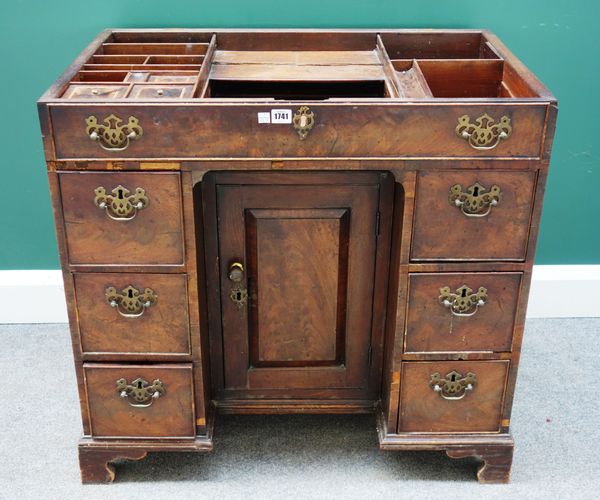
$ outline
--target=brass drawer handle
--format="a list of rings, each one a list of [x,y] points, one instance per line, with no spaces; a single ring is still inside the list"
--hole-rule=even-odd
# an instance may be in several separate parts
[[[468,392],[473,390],[476,383],[476,375],[469,371],[464,378],[461,373],[454,371],[450,371],[443,379],[438,372],[431,374],[430,384],[431,388],[440,395],[443,399],[450,400],[459,400],[465,397]]]
[[[299,136],[300,140],[304,140],[307,136],[310,131],[313,127],[315,123],[315,115],[308,106],[301,106],[295,113],[293,117],[293,125]]]
[[[131,285],[125,288],[119,293],[116,288],[111,286],[106,288],[105,293],[106,299],[110,306],[116,308],[120,315],[127,318],[136,318],[142,316],[147,308],[151,307],[157,301],[157,294],[150,288],[146,288],[143,293]]]
[[[463,285],[452,293],[450,287],[443,287],[438,290],[440,294],[439,299],[440,303],[449,309],[454,316],[465,317],[473,316],[477,312],[478,308],[486,304],[487,296],[487,289],[481,286],[475,294],[468,285]]]
[[[105,150],[111,152],[117,152],[126,150],[130,146],[130,141],[139,139],[143,134],[143,128],[139,125],[139,121],[136,117],[130,116],[126,124],[122,124],[123,120],[114,114],[107,116],[100,125],[96,116],[90,116],[85,119],[86,123],[86,133],[92,141],[97,142]]]
[[[470,217],[484,217],[488,215],[493,207],[498,205],[502,197],[501,188],[497,185],[492,185],[489,190],[477,182],[468,187],[465,192],[460,184],[453,185],[450,189],[448,200],[451,205],[458,207],[465,216]]]
[[[149,200],[146,196],[143,188],[137,187],[134,193],[130,195],[130,191],[122,185],[119,185],[112,190],[112,194],[107,194],[105,188],[101,186],[97,187],[94,191],[95,195],[94,202],[97,207],[106,211],[107,216],[113,220],[122,221],[127,221],[133,219],[139,211],[148,206]]]
[[[507,116],[501,116],[499,123],[495,123],[494,119],[486,113],[476,119],[475,123],[471,123],[469,115],[464,115],[458,118],[458,124],[455,130],[457,136],[466,140],[473,149],[480,150],[489,150],[494,148],[503,140],[507,139],[512,134],[511,119]]]
[[[121,398],[127,398],[130,406],[138,408],[145,408],[151,406],[154,401],[166,393],[163,383],[158,379],[154,380],[151,385],[145,380],[141,378],[137,378],[128,384],[125,378],[120,378],[116,383],[118,393]]]

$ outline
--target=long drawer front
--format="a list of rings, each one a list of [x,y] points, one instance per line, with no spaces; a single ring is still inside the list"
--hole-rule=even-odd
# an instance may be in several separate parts
[[[424,105],[410,104],[352,105],[333,103],[310,103],[306,111],[301,103],[275,103],[269,104],[214,106],[203,104],[187,105],[165,104],[159,105],[51,105],[50,110],[55,142],[56,159],[127,158],[207,158],[361,157],[540,157],[547,106],[543,104],[448,104]],[[276,123],[259,122],[259,114],[278,112],[286,118]]]

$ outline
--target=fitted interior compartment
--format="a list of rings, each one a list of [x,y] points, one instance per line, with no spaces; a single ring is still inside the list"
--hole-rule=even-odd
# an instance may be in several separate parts
[[[381,33],[381,39],[391,59],[501,59],[498,53],[480,32],[432,32],[398,33]]]
[[[332,98],[397,98],[401,99],[472,98],[515,98],[538,97],[523,73],[503,57],[504,52],[493,47],[493,38],[483,32],[433,30],[350,34],[263,32],[259,33],[159,32],[117,32],[110,35],[84,63],[68,85],[64,87],[62,97],[68,99],[131,99],[159,98],[176,99],[192,98],[320,100]],[[142,89],[143,85],[160,85],[166,88]],[[88,85],[97,85],[94,89],[83,88]],[[118,85],[127,85],[127,90],[120,89]]]
[[[406,60],[391,60],[397,75],[404,75],[404,80],[407,80],[414,95],[410,94],[406,97],[461,98],[494,98],[535,97],[536,95],[524,81],[514,71],[506,61],[495,59],[434,59]]]
[[[129,98],[191,98],[200,84],[200,74],[212,37],[207,34],[191,34],[184,36],[180,33],[114,33],[89,57],[64,91],[62,97],[69,99],[86,98],[97,99],[99,95],[106,99]],[[125,88],[117,87],[118,84],[123,84]],[[88,84],[93,87],[87,88],[83,84]],[[108,85],[115,85],[112,89]]]
[[[417,61],[413,60],[399,60],[391,62],[395,71],[394,78],[400,97],[413,98],[422,98],[433,97],[432,93]]]

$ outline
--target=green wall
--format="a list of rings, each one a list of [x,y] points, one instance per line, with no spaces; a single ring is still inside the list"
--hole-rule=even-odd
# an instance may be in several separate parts
[[[59,267],[35,102],[40,95],[99,31],[107,27],[363,27],[487,28],[493,31],[533,70],[558,98],[560,110],[537,256],[537,264],[600,263],[600,156],[598,114],[600,107],[593,91],[599,89],[600,69],[600,7],[596,0],[498,0],[491,2],[476,0],[422,2],[337,0],[268,1],[116,0],[89,2],[78,0],[3,0],[0,9],[0,152],[0,269],[46,269]]]

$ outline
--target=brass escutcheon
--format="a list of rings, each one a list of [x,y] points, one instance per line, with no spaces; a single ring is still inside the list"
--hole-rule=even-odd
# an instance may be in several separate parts
[[[148,205],[149,201],[145,194],[144,188],[137,187],[134,193],[130,195],[130,191],[122,185],[119,185],[111,191],[112,195],[106,193],[106,189],[101,186],[97,187],[94,191],[95,195],[94,202],[97,207],[106,211],[107,216],[114,220],[121,221],[127,221],[133,219],[136,215],[138,210],[145,208]]]
[[[478,308],[485,305],[487,298],[487,289],[481,286],[475,294],[468,285],[463,285],[452,293],[450,287],[443,287],[439,289],[439,302],[449,309],[454,316],[465,317],[472,316],[477,312]]]
[[[293,117],[293,125],[297,132],[301,140],[304,140],[307,136],[309,132],[313,127],[315,123],[315,115],[308,106],[301,106],[296,112]]]
[[[431,374],[430,387],[442,397],[447,400],[459,400],[465,397],[468,391],[472,391],[476,383],[476,375],[469,371],[464,378],[461,373],[454,371],[450,371],[443,379],[438,372]]]
[[[502,197],[502,193],[498,185],[492,185],[489,190],[477,182],[468,187],[465,192],[460,184],[453,185],[450,189],[448,200],[451,205],[458,207],[465,216],[470,217],[484,217],[488,215],[493,207],[498,205]]]
[[[123,120],[112,113],[99,124],[97,117],[92,115],[86,118],[86,133],[90,139],[97,142],[101,147],[107,151],[114,152],[122,151],[128,148],[130,141],[139,139],[143,134],[143,128],[139,125],[139,121],[136,117],[130,116],[126,124],[122,124]]]
[[[128,384],[125,378],[120,378],[116,383],[118,393],[120,397],[127,398],[130,406],[140,408],[145,408],[151,406],[154,400],[165,394],[164,384],[158,379],[154,380],[151,385],[145,380],[141,378],[137,378]]]
[[[235,286],[230,292],[229,296],[232,301],[238,309],[242,309],[247,303],[248,295],[247,289],[243,288],[239,286]]]
[[[469,115],[464,115],[458,118],[458,124],[455,130],[457,136],[466,140],[472,148],[479,150],[489,150],[495,148],[501,140],[507,139],[512,134],[511,119],[507,116],[501,116],[499,123],[495,123],[494,119],[486,113],[476,119],[475,123],[471,123]]]
[[[125,288],[119,293],[115,287],[110,286],[106,288],[105,293],[106,299],[110,306],[116,308],[120,315],[127,318],[134,318],[142,316],[147,308],[153,305],[157,299],[156,293],[150,288],[146,288],[142,294],[137,288],[130,285]]]

